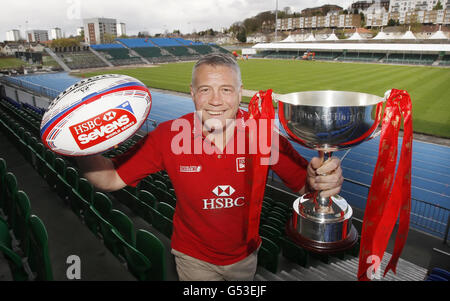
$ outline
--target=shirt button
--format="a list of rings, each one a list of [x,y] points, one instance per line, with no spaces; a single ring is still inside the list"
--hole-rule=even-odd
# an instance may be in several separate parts
[[[222,157],[222,155],[218,155],[218,158],[221,159]]]

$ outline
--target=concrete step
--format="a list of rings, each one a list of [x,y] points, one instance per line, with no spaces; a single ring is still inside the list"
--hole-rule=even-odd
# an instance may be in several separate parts
[[[279,276],[285,280],[286,281],[300,281],[299,279],[287,272],[283,270],[279,273]]]
[[[261,267],[257,267],[256,275],[260,275],[257,277],[261,277],[265,279],[267,280],[265,281],[285,281],[284,279],[277,275]]]

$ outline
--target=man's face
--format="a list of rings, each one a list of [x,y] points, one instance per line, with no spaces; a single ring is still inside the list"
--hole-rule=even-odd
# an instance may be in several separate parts
[[[203,123],[208,130],[223,130],[227,125],[226,120],[234,120],[238,111],[242,93],[242,85],[239,83],[236,72],[230,67],[223,65],[211,65],[203,64],[196,69],[194,81],[191,85],[191,94],[197,112],[201,113]]]

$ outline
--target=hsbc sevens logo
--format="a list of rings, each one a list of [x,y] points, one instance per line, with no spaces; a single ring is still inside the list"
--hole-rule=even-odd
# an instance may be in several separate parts
[[[224,197],[231,196],[235,191],[235,189],[229,185],[218,185],[218,186],[214,188],[212,192],[217,196]]]

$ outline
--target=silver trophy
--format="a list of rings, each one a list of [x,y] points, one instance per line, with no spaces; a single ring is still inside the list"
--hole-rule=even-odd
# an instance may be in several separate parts
[[[380,122],[383,101],[382,97],[363,93],[327,90],[329,91],[314,91],[298,92],[282,95],[277,95],[279,120],[290,137],[295,141],[306,147],[324,152],[326,159],[332,156],[332,152],[353,147],[378,135],[380,131],[377,129]],[[303,248],[316,253],[328,254],[341,252],[353,247],[357,240],[358,234],[352,223],[352,209],[348,204],[345,199],[338,195],[327,198],[321,197],[319,191],[306,194],[294,201],[293,208],[293,215],[286,228],[288,235]]]

